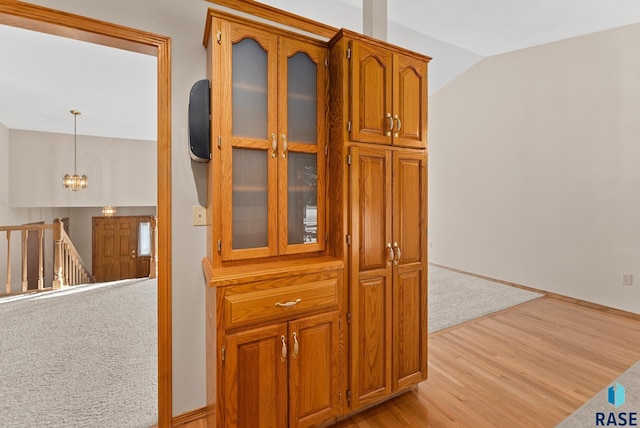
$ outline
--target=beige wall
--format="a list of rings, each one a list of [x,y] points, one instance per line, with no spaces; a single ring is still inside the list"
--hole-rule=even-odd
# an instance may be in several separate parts
[[[55,133],[18,130],[9,130],[9,207],[81,207],[86,206],[101,207],[106,205],[123,206],[155,206],[157,198],[156,173],[157,168],[156,141],[134,140],[78,135],[77,152],[77,171],[79,175],[86,174],[88,178],[88,189],[84,191],[72,192],[62,186],[62,178],[65,173],[73,173],[74,163],[73,135]]]
[[[640,39],[640,25],[633,25],[487,58],[430,97],[430,174],[429,221],[430,261],[441,264],[633,312],[640,313],[640,60],[630,41]],[[620,284],[622,273],[634,273],[635,284],[631,287]]]

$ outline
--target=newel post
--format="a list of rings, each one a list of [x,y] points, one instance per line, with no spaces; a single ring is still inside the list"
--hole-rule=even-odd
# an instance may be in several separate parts
[[[64,285],[63,268],[62,251],[63,247],[62,238],[63,224],[60,218],[59,218],[54,221],[53,235],[54,245],[54,276],[52,285],[53,289],[60,289]]]

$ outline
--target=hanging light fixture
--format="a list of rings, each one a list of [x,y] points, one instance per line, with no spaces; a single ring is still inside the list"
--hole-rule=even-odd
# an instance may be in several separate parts
[[[63,183],[64,187],[69,189],[75,192],[79,190],[83,189],[87,187],[87,175],[81,175],[83,176],[78,175],[76,171],[77,161],[76,149],[77,143],[77,116],[81,114],[78,110],[70,110],[70,113],[74,115],[74,175],[65,174],[63,177]]]

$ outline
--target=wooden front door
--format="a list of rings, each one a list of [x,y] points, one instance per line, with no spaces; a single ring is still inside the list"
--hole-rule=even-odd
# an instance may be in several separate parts
[[[92,264],[92,270],[97,283],[125,279],[145,277],[149,276],[149,254],[138,254],[141,246],[139,231],[141,223],[151,223],[151,216],[119,216],[115,217],[93,217]]]

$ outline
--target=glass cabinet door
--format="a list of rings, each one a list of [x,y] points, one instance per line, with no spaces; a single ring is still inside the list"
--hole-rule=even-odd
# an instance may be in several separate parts
[[[277,60],[277,37],[266,32],[232,23],[230,48],[227,53],[231,59],[231,73],[226,86],[222,89],[224,104],[230,114],[230,123],[222,140],[232,142],[221,146],[222,169],[221,198],[222,206],[222,256],[224,260],[271,256],[277,253],[277,219],[275,212],[277,205],[277,161],[274,147],[277,118]]]
[[[219,80],[211,82],[216,92],[212,94],[212,104],[219,102],[219,111],[212,113],[220,124],[219,165],[219,221],[220,239],[218,246],[222,261],[269,257],[279,255],[323,251],[325,244],[325,160],[327,71],[325,62],[328,52],[322,44],[291,38],[235,22],[226,22],[226,33],[222,35]]]
[[[282,145],[279,158],[279,188],[287,193],[279,195],[279,222],[287,227],[279,232],[279,254],[285,254],[323,250],[324,246],[324,209],[325,155],[324,151],[325,127],[325,95],[326,75],[325,60],[327,53],[325,48],[281,37],[279,45],[279,65],[280,69],[279,96],[281,100],[286,100],[279,113],[279,128]]]

